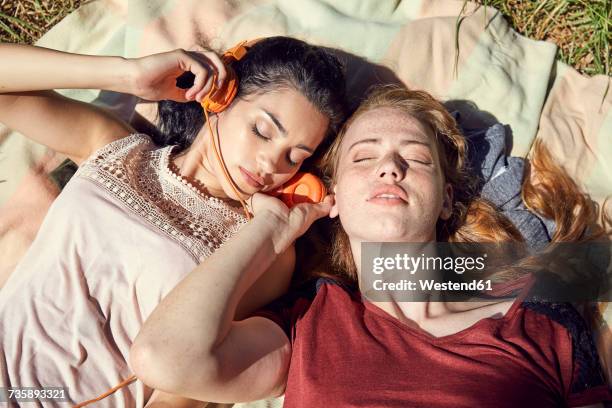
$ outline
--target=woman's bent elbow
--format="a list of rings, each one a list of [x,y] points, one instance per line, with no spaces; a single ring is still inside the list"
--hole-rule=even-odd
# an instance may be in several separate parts
[[[203,384],[207,383],[217,370],[213,360],[191,355],[187,353],[177,353],[177,350],[163,350],[151,342],[137,337],[130,350],[129,360],[132,371],[143,383],[152,388],[175,394],[186,395],[191,393],[192,383]]]
[[[130,349],[129,361],[132,370],[137,377],[144,383],[152,388],[166,391],[170,391],[178,385],[174,379],[180,368],[179,364],[174,364],[166,358],[167,354],[160,350],[152,343],[137,337]]]
[[[159,361],[160,354],[155,351],[151,344],[137,339],[130,348],[129,360],[132,371],[139,379],[149,386],[155,389],[165,389],[163,382],[164,383],[168,381],[167,374],[163,376],[164,371],[162,366],[164,363]]]

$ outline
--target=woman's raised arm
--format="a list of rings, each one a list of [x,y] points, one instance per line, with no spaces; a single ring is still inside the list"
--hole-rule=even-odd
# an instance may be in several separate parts
[[[148,318],[132,346],[130,357],[132,368],[140,379],[153,388],[199,400],[222,402],[240,402],[281,395],[284,391],[291,350],[289,339],[277,324],[263,317],[253,317],[237,322],[233,320],[238,303],[248,289],[289,245],[311,225],[314,220],[328,214],[330,209],[330,197],[320,204],[300,204],[289,211],[278,199],[256,194],[253,201],[266,202],[267,210],[256,211],[256,216],[237,234],[208,258],[175,287]]]
[[[127,59],[111,56],[93,56],[68,53],[40,47],[17,44],[0,44],[0,57],[3,61],[0,67],[0,93],[8,93],[34,91],[54,89],[85,89],[89,88],[110,90],[120,92],[125,92],[131,89],[133,77],[127,67]]]
[[[219,58],[213,53],[201,49],[191,52],[177,50],[136,59],[117,57],[72,54],[34,46],[7,44],[0,44],[0,122],[32,139],[54,150],[65,154],[78,163],[102,146],[133,132],[130,126],[106,110],[59,95],[52,89],[99,89],[133,94],[147,100],[171,99],[184,102],[202,97],[210,88],[212,81],[211,72],[217,72],[221,82],[224,78],[225,70]],[[177,88],[174,80],[186,70],[195,73],[194,85],[187,90]]]

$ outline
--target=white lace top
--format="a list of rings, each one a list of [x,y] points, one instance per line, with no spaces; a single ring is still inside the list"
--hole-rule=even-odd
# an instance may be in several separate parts
[[[233,235],[246,221],[242,211],[213,196],[205,196],[189,188],[169,169],[169,159],[173,146],[158,149],[146,135],[135,134],[110,144],[103,148],[81,165],[75,176],[90,179],[113,195],[129,209],[162,233],[180,243],[197,261],[201,261],[219,247],[222,243]]]
[[[135,134],[107,145],[85,162],[52,205],[32,245],[0,292],[0,386],[67,386],[68,401],[74,404],[96,397],[132,374],[128,361],[130,346],[144,321],[165,295],[203,259],[220,246],[246,223],[242,210],[213,197],[199,195],[171,174],[168,165],[171,147],[157,148],[146,135]],[[96,407],[142,407],[152,391],[138,381],[98,403]],[[58,402],[47,402],[44,406],[57,406]]]

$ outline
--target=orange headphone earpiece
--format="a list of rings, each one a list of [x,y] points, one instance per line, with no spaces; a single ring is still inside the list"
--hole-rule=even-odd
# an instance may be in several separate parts
[[[238,87],[237,82],[238,82],[234,72],[228,65],[226,68],[227,76],[222,87],[220,88],[214,88],[207,96],[202,99],[201,104],[205,111],[215,113],[219,113],[229,106],[233,100],[237,92]]]
[[[324,183],[317,177],[310,173],[302,172],[298,172],[286,183],[276,191],[269,194],[276,196],[290,208],[297,204],[305,202],[310,203],[318,203],[322,201],[326,195],[326,189]]]
[[[216,75],[213,82],[213,87],[207,96],[202,99],[201,104],[204,110],[208,112],[217,113],[221,112],[230,105],[237,93],[238,89],[238,79],[230,64],[235,61],[242,59],[247,52],[249,47],[259,40],[253,40],[251,41],[242,41],[224,53],[221,58],[225,65],[226,71],[226,79],[221,88],[216,88]]]

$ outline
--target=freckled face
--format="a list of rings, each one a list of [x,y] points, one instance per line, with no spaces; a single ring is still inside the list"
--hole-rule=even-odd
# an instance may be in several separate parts
[[[424,126],[416,119],[397,109],[389,108],[377,108],[361,115],[351,124],[342,141],[335,187],[335,203],[331,216],[339,215],[343,227],[352,241],[399,242],[428,242],[436,239],[435,229],[438,218],[447,219],[450,215],[452,188],[444,179],[433,134],[429,128]]]

